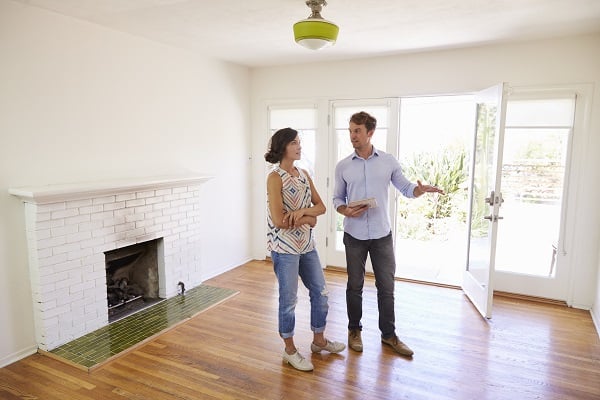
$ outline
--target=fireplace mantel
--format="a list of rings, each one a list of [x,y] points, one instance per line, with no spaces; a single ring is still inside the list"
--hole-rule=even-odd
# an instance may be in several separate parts
[[[115,194],[153,189],[159,189],[165,187],[171,187],[180,185],[192,185],[202,183],[212,178],[211,176],[199,175],[182,174],[180,175],[173,175],[153,177],[119,179],[104,181],[58,184],[12,188],[8,189],[10,194],[18,197],[24,202],[40,204],[50,203],[60,201],[66,201],[98,197]]]

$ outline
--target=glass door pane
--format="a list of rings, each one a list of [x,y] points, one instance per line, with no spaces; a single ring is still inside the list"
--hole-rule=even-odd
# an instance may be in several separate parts
[[[543,276],[553,276],[560,230],[562,195],[563,191],[569,129],[535,128],[507,128],[505,133],[504,160],[502,171],[502,191],[505,201],[503,212],[505,220],[499,233],[496,257],[496,270],[501,271]]]
[[[499,85],[480,92],[477,97],[477,111],[475,143],[473,150],[472,177],[470,191],[469,234],[467,264],[462,286],[465,293],[482,315],[487,318],[491,318],[493,295],[493,284],[496,242],[498,227],[498,221],[502,218],[499,214],[503,200],[500,188],[504,126],[505,105],[504,92],[504,85]]]
[[[569,189],[567,178],[571,160],[570,150],[573,137],[577,97],[573,94],[544,91],[539,93],[518,93],[511,95],[507,105],[507,117],[502,174],[502,190],[505,200],[503,207],[504,220],[499,231],[497,243],[495,289],[500,291],[559,300],[567,300],[569,281],[569,264],[561,265],[560,261],[565,259],[565,218],[567,206],[565,199]]]
[[[456,96],[401,98],[400,105],[399,158],[405,177],[414,182],[420,180],[444,189],[446,196],[430,195],[414,199],[407,199],[401,195],[397,195],[396,241],[397,277],[408,279],[460,286],[466,260],[466,218],[468,206],[468,180],[471,150],[474,132],[475,109],[473,96]]]
[[[371,142],[377,148],[387,152],[389,124],[389,106],[387,100],[382,100],[375,104],[365,104],[365,102],[336,102],[332,104],[333,124],[333,151],[332,155],[335,157],[332,161],[330,176],[334,179],[335,173],[335,167],[339,161],[348,156],[354,152],[349,135],[349,119],[355,112],[364,111],[374,116],[377,120],[377,126]],[[331,209],[331,228],[328,237],[327,265],[346,268],[345,251],[343,243],[343,216],[335,211],[328,203],[328,209]],[[330,191],[333,192],[334,181],[330,182]]]

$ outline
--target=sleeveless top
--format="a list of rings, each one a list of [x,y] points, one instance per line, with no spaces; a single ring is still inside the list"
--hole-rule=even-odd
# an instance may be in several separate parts
[[[267,242],[267,249],[278,253],[295,254],[303,254],[312,251],[315,247],[311,225],[305,224],[297,228],[284,229],[276,227],[273,223],[269,207],[267,202],[267,221],[268,225]],[[309,180],[301,169],[297,168],[300,177],[294,177],[286,171],[277,166],[273,171],[279,174],[282,180],[282,195],[284,212],[289,212],[303,208],[307,208],[312,205],[311,198],[312,197]]]

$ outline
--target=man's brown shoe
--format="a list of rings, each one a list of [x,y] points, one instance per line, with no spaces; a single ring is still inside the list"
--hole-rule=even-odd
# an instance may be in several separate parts
[[[409,347],[405,344],[395,335],[389,338],[382,338],[382,343],[386,344],[390,346],[398,353],[405,356],[411,357],[414,353]]]
[[[362,352],[363,350],[363,346],[361,336],[361,331],[358,329],[352,329],[354,330],[349,330],[348,335],[348,346],[353,350],[358,352]]]

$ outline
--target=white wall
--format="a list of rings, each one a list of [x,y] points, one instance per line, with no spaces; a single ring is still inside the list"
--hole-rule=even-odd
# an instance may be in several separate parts
[[[596,284],[596,294],[593,307],[592,308],[592,317],[597,331],[600,338],[600,262],[599,260],[598,268],[598,272]],[[600,221],[597,221],[597,225],[600,226]],[[598,258],[600,259],[600,252]],[[598,250],[600,251],[600,245]]]
[[[600,85],[600,34],[585,36],[490,46],[341,62],[336,62],[255,69],[252,73],[252,106],[254,165],[254,176],[264,173],[265,134],[266,130],[265,104],[285,100],[325,102],[329,99],[351,99],[475,92],[501,82],[507,82],[512,86],[558,85],[569,84],[593,84],[591,120],[586,121],[585,138],[577,138],[579,153],[574,154],[581,171],[576,183],[576,204],[569,203],[575,211],[571,224],[575,229],[571,250],[574,262],[571,277],[572,287],[569,303],[576,307],[589,308],[595,301],[599,309],[600,299],[598,293],[600,226],[600,184]],[[264,233],[260,230],[264,225],[265,179],[256,182],[253,191],[256,212],[253,222],[255,229],[253,249],[256,258],[264,253]],[[326,197],[325,176],[316,176],[316,183],[322,197]],[[333,212],[330,197],[327,201],[328,213]],[[325,217],[321,217],[321,224],[325,224]],[[327,135],[326,130],[317,134]]]
[[[148,176],[192,171],[215,176],[202,186],[205,221],[202,255],[205,280],[250,259],[248,192],[250,187],[249,154],[250,143],[249,72],[247,68],[207,59],[197,55],[7,0],[0,2],[0,335],[0,367],[35,351],[35,345],[23,205],[17,198],[8,194],[8,188],[13,187]]]

